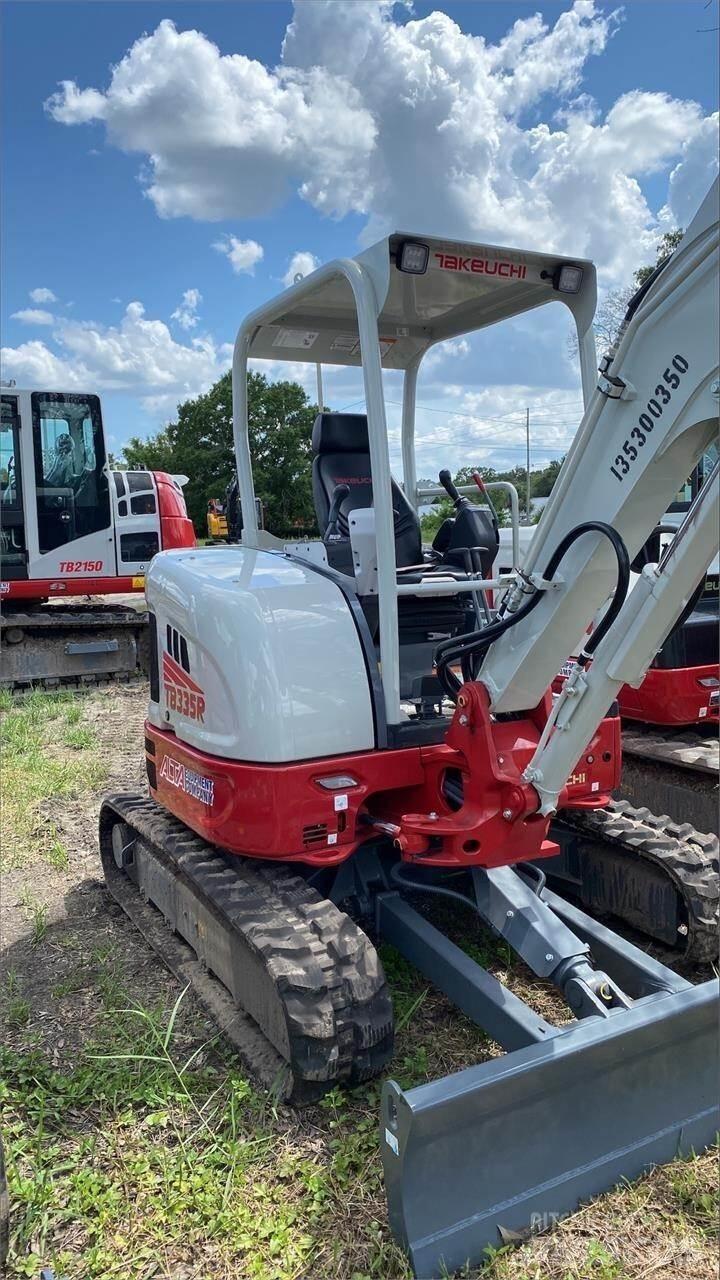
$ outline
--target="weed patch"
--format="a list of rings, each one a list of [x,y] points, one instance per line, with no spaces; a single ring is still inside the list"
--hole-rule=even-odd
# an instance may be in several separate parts
[[[16,703],[3,699],[0,703],[0,748],[2,752],[2,870],[27,865],[40,857],[59,870],[67,868],[68,853],[58,836],[56,824],[43,816],[42,809],[52,800],[76,797],[96,789],[106,776],[106,766],[94,750],[95,736],[90,728],[82,725],[83,708],[72,694],[33,692]]]

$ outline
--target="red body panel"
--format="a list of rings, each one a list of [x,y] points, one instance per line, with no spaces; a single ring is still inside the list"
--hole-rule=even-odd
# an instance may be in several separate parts
[[[163,550],[196,546],[196,542],[193,524],[187,515],[184,498],[169,474],[155,471],[154,478],[156,483],[160,518],[160,545]]]
[[[443,745],[376,751],[290,764],[264,765],[225,760],[196,750],[181,742],[173,733],[146,723],[146,754],[151,793],[156,800],[204,838],[232,853],[326,865],[341,862],[374,833],[373,819],[394,837],[404,859],[436,865],[497,866],[554,853],[557,847],[546,839],[549,820],[536,817],[537,795],[520,777],[537,744],[549,701],[528,720],[494,723],[486,715],[486,695],[479,685],[467,685],[471,697],[457,712]],[[603,807],[618,782],[620,770],[620,721],[614,717],[603,722],[560,799],[564,807]],[[463,774],[464,803],[454,810],[443,795],[443,777],[448,768]],[[356,785],[329,792],[319,784],[319,778],[348,774]]]
[[[688,668],[650,668],[639,688],[634,689],[626,685],[620,692],[618,699],[621,715],[626,718],[658,725],[688,725],[705,723],[709,720],[718,719],[718,684],[714,688],[700,684],[701,679],[719,679],[720,671],[715,664]]]
[[[26,580],[11,580],[2,594],[2,599],[26,599],[43,600],[60,596],[68,597],[104,594],[142,592],[144,588],[144,576],[98,577],[78,576],[62,578]]]

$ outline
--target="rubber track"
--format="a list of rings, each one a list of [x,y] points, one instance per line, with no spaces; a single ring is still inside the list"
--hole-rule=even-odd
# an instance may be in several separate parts
[[[0,672],[0,687],[15,695],[21,695],[36,689],[48,691],[72,691],[119,683],[126,683],[139,677],[146,678],[148,661],[145,651],[148,641],[144,634],[149,618],[147,611],[139,611],[123,605],[89,604],[75,604],[67,608],[50,606],[36,610],[5,612],[0,617],[0,639],[5,631],[15,628],[43,635],[50,631],[60,643],[63,629],[89,631],[114,628],[131,629],[139,633],[139,662],[136,671],[96,672],[65,676],[41,677],[32,680],[4,681]]]
[[[706,737],[690,730],[664,730],[625,725],[623,729],[622,739],[623,753],[662,764],[667,764],[702,774],[709,774],[714,782],[717,778],[720,755],[717,735]]]
[[[85,627],[92,629],[104,624],[117,626],[144,627],[148,622],[148,614],[146,610],[138,610],[122,605],[82,603],[65,608],[53,605],[23,612],[18,610],[8,611],[7,606],[0,619],[0,630],[19,628],[26,630],[53,630],[65,627]]]
[[[107,797],[100,814],[101,855],[108,888],[171,970],[191,985],[203,1005],[262,1084],[286,1100],[298,1104],[313,1102],[338,1083],[354,1085],[377,1075],[391,1056],[393,1047],[392,1001],[374,945],[350,918],[284,866],[222,854],[147,798],[122,795]],[[260,964],[272,991],[267,1023],[276,1025],[275,1044],[271,1043],[258,1023],[238,1009],[227,989],[199,963],[189,945],[161,924],[159,912],[142,901],[132,881],[116,867],[111,848],[111,828],[118,819],[129,825],[157,861],[208,907],[226,934],[231,934],[234,972],[244,965],[248,975]],[[278,1015],[285,1028],[286,1046],[277,1044]]]
[[[91,673],[78,677],[59,677],[41,678],[28,682],[6,684],[0,678],[0,687],[13,697],[19,700],[32,692],[39,691],[48,693],[93,691],[106,686],[145,686],[147,678],[139,669],[135,673],[126,671],[111,673]]]
[[[717,959],[719,950],[718,909],[720,898],[720,869],[718,837],[697,832],[690,824],[675,823],[669,817],[653,815],[647,808],[635,808],[628,801],[616,800],[603,810],[562,810],[558,818],[563,825],[595,842],[607,844],[626,853],[629,861],[640,858],[658,868],[670,879],[684,903],[688,931],[685,939],[684,956],[694,963],[705,963]]]

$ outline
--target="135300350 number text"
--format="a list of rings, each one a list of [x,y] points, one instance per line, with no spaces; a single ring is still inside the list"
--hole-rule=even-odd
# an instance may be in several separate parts
[[[671,402],[673,392],[679,388],[681,377],[688,371],[689,363],[682,354],[675,354],[669,365],[660,376],[653,395],[648,401],[644,411],[638,416],[638,424],[630,432],[630,436],[623,443],[621,452],[616,456],[610,470],[616,479],[621,482],[639,456],[639,452],[645,445],[654,428],[656,421],[662,417],[665,407]]]

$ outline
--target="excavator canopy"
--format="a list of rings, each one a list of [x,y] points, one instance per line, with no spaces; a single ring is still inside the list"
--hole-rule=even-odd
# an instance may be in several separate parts
[[[588,260],[395,232],[352,260],[370,271],[379,303],[378,330],[383,369],[405,370],[433,344],[473,331],[553,301],[563,302],[572,311],[581,341],[592,321],[596,302],[596,275],[594,265]],[[296,300],[297,285],[278,297],[279,314],[258,324],[248,354],[257,358],[357,366],[362,364],[356,305],[347,280],[337,276],[318,283],[316,288]]]

